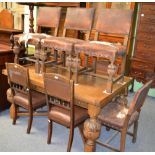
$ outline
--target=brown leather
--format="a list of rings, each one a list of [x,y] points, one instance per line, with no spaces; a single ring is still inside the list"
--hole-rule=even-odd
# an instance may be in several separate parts
[[[125,106],[125,105],[114,102],[112,102],[110,103],[102,109],[102,111],[98,117],[98,118],[101,122],[104,125],[112,127],[116,129],[120,129],[123,128],[125,120],[127,116],[128,112],[128,107]],[[138,121],[139,115],[139,114],[136,110],[132,115],[129,121],[129,126],[133,124],[137,119]]]
[[[61,7],[39,7],[38,13],[37,24],[39,26],[48,27],[52,28],[50,27],[57,27],[58,29],[60,19],[61,11]]]
[[[46,105],[46,99],[44,94],[34,91],[32,91],[32,106],[33,110],[44,106]],[[30,104],[28,98],[28,94],[20,93],[22,92],[17,92],[14,97],[14,100],[15,104],[16,104],[26,109],[29,109]]]
[[[67,8],[67,12],[65,21],[64,26],[64,28],[68,29],[81,30],[91,30],[93,20],[94,12],[94,8]]]
[[[44,83],[46,92],[49,96],[58,98],[64,101],[71,102],[72,98],[71,94],[72,92],[70,80],[60,75],[54,74],[44,74]]]
[[[98,14],[97,22],[96,23],[95,27],[96,31],[110,34],[120,34],[124,35],[129,34],[131,23],[133,12],[133,10],[125,10],[121,9],[123,10],[109,9],[102,9]]]
[[[83,53],[87,54],[91,56],[102,57],[110,58],[109,59],[116,56],[124,56],[125,54],[126,47],[118,44],[109,44],[111,45],[104,44],[101,42],[85,42],[80,44],[76,44],[75,43],[74,48],[75,53],[85,52]]]
[[[82,43],[85,41],[78,39],[74,38],[62,37],[55,37],[57,38],[52,37],[50,38],[44,39],[42,44],[44,47],[48,47],[53,48],[57,50],[69,52],[67,53],[69,54],[74,52],[73,48],[74,46],[74,44],[78,43]]]
[[[132,113],[134,113],[136,111],[140,111],[142,106],[143,106],[144,102],[148,92],[152,85],[153,81],[154,80],[151,80],[149,81],[138,90],[135,95],[131,103],[129,110],[129,114],[132,115]]]
[[[28,69],[18,64],[12,63],[7,63],[6,66],[8,74],[9,81],[12,83],[12,82],[20,85],[26,87],[30,84],[29,83],[28,77],[29,79]]]
[[[49,119],[53,120],[53,121],[61,124],[67,127],[70,127],[71,119],[70,115],[70,111],[66,109],[60,107],[54,106],[50,109],[48,116]],[[81,123],[85,121],[88,117],[88,114],[86,109],[76,106],[74,106],[74,126],[76,126]]]
[[[38,42],[39,41],[43,39],[51,37],[51,35],[49,35],[42,33],[30,33],[26,34],[22,34],[14,35],[14,40],[19,42],[20,43],[27,41],[25,40],[28,36],[29,39],[27,40],[29,44],[36,45]]]

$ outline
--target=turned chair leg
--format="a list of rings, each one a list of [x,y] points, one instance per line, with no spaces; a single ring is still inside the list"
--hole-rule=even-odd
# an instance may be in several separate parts
[[[17,116],[17,112],[18,108],[16,104],[14,104],[14,115],[12,124],[15,125],[16,124]]]
[[[120,151],[123,152],[125,151],[125,147],[126,139],[126,134],[127,130],[125,129],[124,128],[121,132],[120,146]]]
[[[138,120],[134,122],[133,132],[133,136],[132,143],[135,143],[137,138],[137,134],[138,126]]]
[[[72,126],[70,129],[69,138],[67,150],[67,152],[70,152],[71,150],[73,140],[74,134],[74,128]]]
[[[28,124],[27,133],[29,134],[31,130],[32,123],[33,119],[33,110],[31,108],[29,111],[29,117]]]
[[[52,134],[53,124],[51,120],[48,120],[48,135],[47,144],[51,144],[51,140]]]
[[[86,141],[86,140],[83,133],[84,124],[82,124],[78,126],[80,133],[83,143],[84,145]]]

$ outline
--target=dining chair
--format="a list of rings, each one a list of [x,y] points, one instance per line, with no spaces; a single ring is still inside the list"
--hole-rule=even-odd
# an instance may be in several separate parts
[[[51,143],[52,129],[52,122],[55,122],[68,128],[69,128],[70,132],[69,133],[69,138],[67,150],[68,152],[71,150],[74,134],[74,129],[75,127],[79,127],[80,132],[83,142],[85,142],[85,139],[83,135],[83,125],[84,121],[88,118],[88,115],[87,110],[76,105],[75,106],[74,87],[74,81],[72,80],[70,80],[65,77],[64,76],[52,73],[45,73],[44,76],[44,83],[46,95],[46,99],[48,107],[48,136],[47,143],[49,144]]]
[[[37,60],[37,64],[39,60],[40,59],[44,59],[44,55],[46,55],[47,51],[47,49],[45,53],[43,49],[41,49],[41,40],[52,36],[55,37],[58,35],[59,23],[60,23],[61,11],[61,7],[39,7],[38,12],[37,20],[36,23],[37,31],[34,33],[29,33],[17,35],[14,36],[14,41],[19,47],[18,43],[19,44],[22,46],[26,46],[26,56],[32,56],[32,54],[29,54],[28,51],[28,44],[34,45],[35,47],[35,51],[34,55]],[[42,33],[42,28],[49,28],[50,30],[50,34]],[[56,59],[56,57],[54,51],[49,51],[54,55],[54,59]],[[32,60],[28,59],[30,60],[28,61],[34,61]],[[16,64],[18,62],[17,60]],[[19,54],[18,52],[17,55]],[[16,52],[15,53],[16,55]]]
[[[62,61],[64,68],[66,65],[66,55],[69,55],[71,60],[72,55],[73,57],[74,55],[74,48],[73,48],[75,43],[81,43],[84,41],[81,39],[73,38],[65,36],[67,35],[67,30],[84,31],[88,32],[88,34],[86,38],[86,40],[89,40],[90,33],[92,26],[94,14],[95,11],[94,8],[76,8],[70,7],[66,9],[68,10],[67,11],[64,26],[63,33],[62,37],[52,38],[48,38],[43,40],[43,46],[48,47],[56,49],[54,50],[62,51]],[[79,61],[78,63],[80,63]]]
[[[106,127],[108,129],[112,129],[117,131],[105,142],[107,143],[102,143],[101,141],[97,140],[96,143],[104,147],[106,147],[114,151],[125,151],[126,136],[127,134],[131,136],[132,138],[132,142],[135,143],[137,138],[138,122],[141,110],[148,92],[151,86],[153,81],[151,80],[148,82],[136,92],[130,104],[130,105],[120,102],[117,100],[107,104],[108,105],[104,107],[98,117],[98,118],[102,125]],[[115,148],[109,144],[120,131],[121,136],[120,139],[120,147],[119,149]],[[133,132],[129,132],[128,130],[132,125],[133,127]]]
[[[17,115],[18,117],[20,113],[24,113],[24,116],[29,116],[27,131],[28,135],[30,133],[33,119],[33,116],[37,109],[41,108],[44,106],[46,106],[46,99],[44,94],[38,92],[31,89],[30,81],[29,78],[29,74],[28,69],[18,64],[12,63],[6,63],[6,67],[8,76],[8,80],[11,90],[11,94],[13,95],[12,100],[13,98],[13,103],[15,108],[15,112],[13,120],[13,125],[17,124],[16,123]],[[20,109],[24,109],[26,111],[21,111]]]
[[[93,30],[94,28],[96,32],[95,34],[94,41],[85,42],[83,43],[79,43],[75,44],[74,49],[77,56],[78,58],[79,53],[82,52],[86,55],[94,57],[93,58],[92,66],[93,70],[93,73],[90,73],[96,76],[100,76],[101,77],[102,76],[96,73],[97,60],[101,57],[103,61],[104,60],[109,63],[107,72],[111,81],[114,76],[116,72],[118,67],[115,66],[115,62],[117,57],[123,58],[122,59],[120,75],[123,76],[125,71],[126,54],[127,52],[128,40],[130,33],[131,24],[133,12],[132,10],[128,10],[108,9],[103,9],[98,12],[98,16],[96,22],[93,27]],[[104,34],[121,36],[125,39],[123,45],[120,43],[114,43],[108,42],[98,41],[100,32],[101,33],[105,33]],[[108,93],[111,93],[111,90],[108,90]],[[76,76],[78,76],[77,72]],[[105,79],[104,75],[103,76]],[[77,71],[78,72],[78,68]]]

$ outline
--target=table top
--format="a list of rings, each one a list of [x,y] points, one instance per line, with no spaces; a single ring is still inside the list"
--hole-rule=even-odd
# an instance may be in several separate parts
[[[84,104],[81,104],[85,107],[87,107],[87,104],[93,104],[93,105],[102,107],[106,104],[112,100],[112,98],[119,94],[122,90],[123,90],[132,82],[132,78],[130,77],[124,77],[124,82],[123,84],[119,82],[119,81],[114,84],[113,88],[113,92],[109,94],[105,92],[107,80],[102,78],[92,76],[88,75],[80,75],[79,78],[79,84],[75,84],[75,99]],[[30,81],[32,85],[33,89],[35,89],[39,91],[44,92],[44,88],[43,75],[41,74],[36,74],[34,68],[34,66],[27,66],[29,69]],[[54,67],[50,67],[48,68],[47,68],[46,72],[50,73],[50,72],[59,74],[69,77],[69,74],[67,70],[65,69]],[[7,75],[6,69],[5,71],[4,69],[2,73],[5,75]],[[75,78],[73,74],[73,79]]]

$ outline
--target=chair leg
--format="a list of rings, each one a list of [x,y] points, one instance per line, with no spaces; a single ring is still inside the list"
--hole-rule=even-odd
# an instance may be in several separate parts
[[[96,75],[96,71],[97,61],[97,57],[93,57],[93,71]]]
[[[106,126],[106,131],[110,131],[110,127]]]
[[[84,136],[83,131],[84,124],[82,124],[78,126],[80,133],[83,143],[84,145],[86,141],[86,140]]]
[[[33,119],[33,110],[31,108],[29,111],[29,118],[28,123],[27,134],[29,134],[31,130],[32,123]]]
[[[48,120],[48,135],[47,144],[51,144],[52,131],[53,125],[52,121],[50,120]]]
[[[17,116],[17,108],[18,108],[16,104],[14,104],[14,115],[12,124],[15,125],[16,124]]]
[[[132,143],[135,143],[137,138],[137,134],[138,126],[138,120],[134,122],[133,132],[133,136]]]
[[[64,68],[66,65],[66,52],[64,51],[62,51],[62,62]]]
[[[85,67],[88,68],[88,55],[85,54]]]
[[[125,147],[126,139],[126,135],[127,129],[123,129],[121,132],[120,146],[120,151],[123,152],[125,151]]]
[[[67,152],[70,152],[71,150],[73,140],[74,134],[74,127],[71,127],[70,129],[69,138],[67,150]]]

